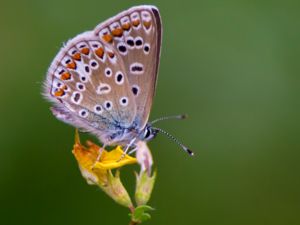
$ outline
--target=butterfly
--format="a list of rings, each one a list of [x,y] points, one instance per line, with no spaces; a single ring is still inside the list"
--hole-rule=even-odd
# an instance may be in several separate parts
[[[162,129],[153,127],[153,123],[170,118],[181,119],[185,116],[164,117],[154,121],[148,122],[156,86],[160,57],[162,37],[162,25],[159,10],[154,6],[141,5],[133,7],[120,13],[98,25],[93,30],[82,33],[67,42],[60,50],[50,66],[44,84],[44,96],[55,104],[51,109],[55,117],[64,122],[93,134],[105,145],[119,145],[127,147],[125,152],[139,141],[148,141],[154,138],[159,131],[174,139],[186,152],[192,155],[192,151],[186,147],[171,135]]]

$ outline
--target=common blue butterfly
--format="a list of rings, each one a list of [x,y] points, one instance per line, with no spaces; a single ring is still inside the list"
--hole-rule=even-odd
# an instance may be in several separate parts
[[[175,138],[163,130],[152,126],[152,124],[160,120],[170,118],[181,119],[185,116],[164,117],[154,121],[148,122],[156,85],[160,56],[162,36],[162,26],[159,11],[155,6],[142,5],[133,7],[120,13],[100,24],[93,30],[82,33],[67,42],[61,49],[53,61],[48,71],[45,83],[44,95],[55,104],[51,109],[54,115],[60,120],[73,126],[89,132],[97,136],[104,145],[113,145],[117,144],[126,147],[125,152],[139,141],[148,141],[155,137],[157,133],[161,132],[172,138],[176,142],[187,152],[192,156],[193,152],[183,145]]]

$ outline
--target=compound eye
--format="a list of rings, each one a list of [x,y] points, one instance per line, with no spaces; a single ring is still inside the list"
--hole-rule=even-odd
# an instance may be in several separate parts
[[[146,139],[150,137],[151,133],[150,129],[147,128],[145,131],[144,138]]]

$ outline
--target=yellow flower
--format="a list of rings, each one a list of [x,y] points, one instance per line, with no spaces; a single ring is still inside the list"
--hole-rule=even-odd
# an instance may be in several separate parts
[[[130,208],[132,207],[132,203],[130,198],[120,179],[120,174],[118,170],[114,176],[111,170],[124,166],[124,165],[137,163],[136,158],[126,155],[121,159],[123,152],[119,146],[109,152],[102,148],[102,153],[98,161],[97,160],[99,153],[100,147],[90,141],[87,141],[87,146],[83,146],[80,142],[78,131],[76,129],[75,139],[75,143],[72,151],[78,163],[81,172],[83,177],[87,180],[88,184],[97,185],[107,194],[117,202],[122,205]]]

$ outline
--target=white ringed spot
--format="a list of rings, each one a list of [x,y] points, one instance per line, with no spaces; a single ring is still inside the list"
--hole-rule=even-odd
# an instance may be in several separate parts
[[[128,104],[128,98],[127,97],[123,97],[119,99],[119,101],[120,105],[125,106],[129,105]]]

